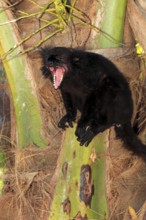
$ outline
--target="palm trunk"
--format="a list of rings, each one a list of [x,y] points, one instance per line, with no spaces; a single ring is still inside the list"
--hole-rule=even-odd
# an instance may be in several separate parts
[[[59,174],[55,192],[50,212],[49,220],[62,219],[75,219],[78,217],[88,219],[107,219],[108,217],[107,203],[106,202],[105,179],[106,173],[105,164],[106,152],[105,154],[106,146],[106,134],[104,133],[95,138],[95,140],[87,147],[89,148],[82,147],[76,142],[73,129],[68,129],[65,135],[65,138],[63,142],[61,155],[58,162],[59,166],[57,171]],[[126,8],[126,0],[120,2],[108,0],[106,2],[106,7],[101,28],[106,34],[107,38],[101,34],[98,41],[98,48],[116,47],[120,46],[122,42],[123,36],[124,21]],[[89,175],[88,180],[86,179],[86,175]],[[116,18],[120,15],[119,19]],[[86,189],[88,192],[86,195]]]
[[[54,197],[50,211],[49,220],[64,219],[73,219],[77,218],[98,219],[107,219],[107,210],[104,186],[105,177],[104,176],[103,170],[105,170],[105,158],[106,136],[102,134],[91,143],[87,148],[79,146],[74,134],[75,130],[73,129],[68,129],[66,132],[60,156],[58,163],[57,178],[57,183],[55,191]]]

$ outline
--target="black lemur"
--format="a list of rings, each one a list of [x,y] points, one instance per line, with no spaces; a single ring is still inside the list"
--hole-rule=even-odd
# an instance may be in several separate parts
[[[87,146],[97,134],[113,126],[115,127],[116,135],[124,142],[124,146],[138,155],[145,156],[146,154],[146,145],[142,144],[140,140],[137,137],[131,125],[131,119],[133,111],[133,104],[130,89],[128,83],[125,78],[113,63],[101,55],[76,49],[61,47],[56,47],[51,49],[45,48],[41,50],[42,60],[43,64],[42,68],[42,72],[45,77],[49,77],[53,82],[55,89],[60,88],[66,110],[66,114],[60,121],[58,125],[60,128],[64,129],[69,126],[73,128],[73,121],[75,121],[77,110],[81,111],[81,116],[77,124],[77,127],[75,133],[81,146],[83,145]]]

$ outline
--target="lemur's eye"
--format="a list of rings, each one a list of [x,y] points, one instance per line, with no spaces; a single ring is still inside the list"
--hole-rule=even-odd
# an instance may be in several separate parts
[[[52,60],[56,60],[56,56],[52,55],[47,58],[48,62],[50,60],[54,61]]]
[[[76,62],[78,62],[80,59],[78,57],[74,57],[73,61],[74,60]]]

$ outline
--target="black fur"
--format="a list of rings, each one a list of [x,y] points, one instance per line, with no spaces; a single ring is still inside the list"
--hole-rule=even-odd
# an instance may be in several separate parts
[[[41,55],[42,54],[43,62],[42,71],[44,76],[49,77],[52,81],[52,72],[50,66],[55,71],[60,67],[65,69],[63,80],[59,87],[61,91],[67,114],[59,121],[59,127],[65,129],[68,125],[72,127],[76,117],[77,110],[81,111],[81,116],[77,124],[76,132],[75,133],[80,144],[87,146],[97,134],[113,126],[114,126],[118,138],[122,139],[124,146],[138,155],[145,156],[146,154],[146,146],[138,139],[131,126],[131,119],[133,111],[133,106],[130,89],[127,81],[114,64],[106,58],[98,54],[87,52],[80,50],[62,47],[57,47],[52,49],[46,48],[42,49]],[[58,73],[60,73],[60,69],[58,69]]]

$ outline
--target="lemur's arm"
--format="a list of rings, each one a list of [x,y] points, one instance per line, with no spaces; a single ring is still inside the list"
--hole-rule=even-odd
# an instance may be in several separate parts
[[[75,133],[77,137],[77,139],[80,143],[81,147],[83,145],[88,146],[89,144],[96,135],[101,132],[108,128],[109,126],[107,123],[107,121],[104,117],[104,120],[101,114],[100,116],[100,111],[98,111],[99,105],[100,104],[98,100],[96,98],[96,93],[91,93],[87,98],[84,104],[83,110],[80,118],[78,122],[77,127]]]
[[[68,126],[73,127],[73,121],[75,121],[77,110],[77,109],[73,101],[72,97],[69,93],[62,91],[61,92],[64,104],[66,111],[66,115],[64,115],[61,119],[58,124],[59,127],[63,129],[67,128]]]

